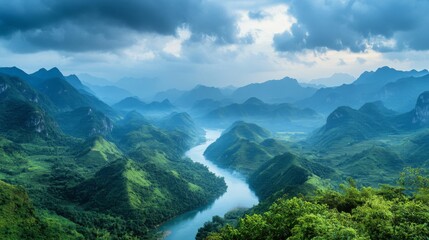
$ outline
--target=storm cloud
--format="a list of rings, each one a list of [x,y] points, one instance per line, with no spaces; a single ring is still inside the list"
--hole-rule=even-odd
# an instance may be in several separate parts
[[[414,1],[404,0],[384,1],[362,0],[293,0],[285,1],[289,6],[289,13],[295,17],[297,22],[293,24],[290,30],[275,36],[273,45],[277,51],[286,52],[296,52],[307,50],[323,51],[328,50],[349,50],[353,52],[361,52],[371,49],[381,52],[409,50],[429,50],[429,17],[427,13],[429,9],[429,2],[421,0]]]
[[[203,0],[126,0],[122,1],[112,0],[18,0],[12,1],[0,0],[0,36],[9,48],[18,51],[60,50],[71,51],[111,50],[128,46],[136,42],[143,34],[176,35],[178,28],[188,28],[192,34],[190,41],[198,41],[209,38],[218,44],[227,44],[237,42],[237,29],[235,16],[218,4]]]

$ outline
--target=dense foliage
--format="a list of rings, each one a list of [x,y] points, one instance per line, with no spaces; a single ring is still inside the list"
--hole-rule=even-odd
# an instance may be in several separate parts
[[[26,75],[31,81],[31,85],[22,79],[0,75],[0,179],[12,184],[0,184],[0,213],[2,221],[0,239],[143,239],[153,236],[153,230],[161,223],[179,214],[209,203],[225,191],[226,186],[223,180],[208,171],[206,167],[183,158],[184,152],[203,138],[203,131],[196,126],[188,114],[174,114],[158,123],[158,127],[145,120],[143,116],[133,112],[120,121],[110,120],[118,115],[108,106],[94,97],[72,87],[65,79],[59,71],[55,69],[51,71],[42,70],[34,76]]]
[[[251,174],[267,161],[277,155],[281,154],[287,150],[287,144],[284,142],[270,138],[272,134],[267,130],[255,124],[239,121],[234,123],[231,127],[224,131],[221,137],[208,147],[204,153],[205,156],[210,160],[223,167],[230,168],[239,172],[247,176]]]
[[[408,169],[401,177],[401,183],[405,183],[415,189],[412,195],[407,195],[404,187],[394,187],[385,185],[377,189],[369,187],[357,188],[352,180],[348,186],[341,185],[342,191],[327,190],[319,192],[314,198],[297,197],[289,198],[284,197],[278,200],[265,213],[248,215],[241,219],[236,227],[230,225],[223,228],[217,233],[211,234],[207,239],[213,240],[218,239],[427,239],[429,235],[429,203],[428,198],[429,182],[427,176],[422,176],[419,170]]]

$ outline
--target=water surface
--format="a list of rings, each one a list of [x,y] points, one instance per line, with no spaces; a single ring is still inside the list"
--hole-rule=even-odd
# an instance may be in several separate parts
[[[252,190],[251,191],[243,176],[235,172],[220,168],[215,165],[206,159],[203,154],[207,147],[221,136],[221,130],[206,130],[206,142],[193,148],[186,152],[186,156],[194,161],[202,164],[208,167],[209,170],[218,176],[223,177],[228,187],[225,193],[211,204],[202,208],[188,212],[169,221],[160,227],[160,230],[165,231],[167,235],[166,240],[178,240],[195,239],[198,229],[203,226],[205,222],[210,221],[214,215],[222,216],[229,211],[238,208],[248,208],[258,203],[258,199]]]

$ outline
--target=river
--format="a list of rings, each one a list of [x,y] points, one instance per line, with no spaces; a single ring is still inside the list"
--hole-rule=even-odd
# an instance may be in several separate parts
[[[226,192],[211,204],[202,208],[183,214],[167,222],[159,228],[161,231],[165,231],[167,235],[165,239],[170,240],[180,240],[195,239],[198,229],[203,226],[205,222],[210,221],[214,215],[222,216],[229,211],[238,208],[249,208],[258,203],[258,198],[250,189],[243,176],[235,172],[220,168],[215,165],[206,159],[203,154],[207,147],[222,135],[220,130],[206,130],[206,142],[193,148],[186,152],[186,156],[194,161],[202,164],[208,167],[209,170],[218,176],[223,177],[228,187]]]

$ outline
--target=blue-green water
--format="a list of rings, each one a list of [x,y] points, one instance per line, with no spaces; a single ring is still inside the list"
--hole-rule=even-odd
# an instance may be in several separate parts
[[[205,222],[210,221],[214,215],[222,216],[229,211],[239,207],[248,208],[258,203],[258,199],[252,190],[251,191],[243,176],[237,173],[224,169],[218,167],[206,159],[203,154],[206,148],[218,138],[221,134],[221,130],[206,130],[206,142],[191,149],[185,155],[195,162],[201,163],[207,166],[209,170],[218,176],[224,177],[226,183],[228,187],[227,191],[220,197],[211,204],[202,208],[181,215],[167,222],[159,228],[162,231],[166,231],[166,240],[180,240],[195,239],[195,236],[199,228],[203,226]]]

